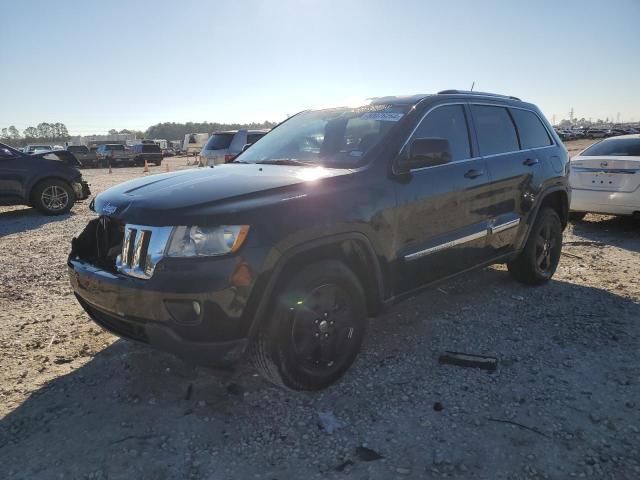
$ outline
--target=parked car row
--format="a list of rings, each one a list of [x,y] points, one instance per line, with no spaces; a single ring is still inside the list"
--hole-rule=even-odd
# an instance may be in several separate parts
[[[616,128],[612,129],[603,129],[592,128],[588,129],[556,129],[556,132],[563,141],[588,138],[589,139],[598,139],[630,134],[635,134],[640,133],[638,130],[633,128],[625,129]]]

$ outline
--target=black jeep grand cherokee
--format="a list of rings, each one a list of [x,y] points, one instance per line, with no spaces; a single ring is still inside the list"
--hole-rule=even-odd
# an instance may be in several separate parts
[[[301,112],[281,124],[227,165],[156,175],[126,182],[98,195],[92,208],[99,214],[74,241],[68,263],[71,281],[79,302],[97,323],[120,336],[144,342],[205,364],[230,364],[248,352],[258,370],[270,380],[294,389],[322,389],[338,379],[354,361],[363,340],[369,316],[439,280],[493,263],[505,263],[516,280],[535,285],[550,280],[558,264],[569,202],[567,150],[536,106],[508,96],[472,92],[446,91],[433,95],[376,98],[367,106]]]

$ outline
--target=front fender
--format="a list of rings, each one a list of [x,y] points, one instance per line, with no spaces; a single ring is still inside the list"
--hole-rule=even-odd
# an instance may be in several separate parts
[[[252,317],[249,328],[249,336],[253,338],[265,316],[266,316],[277,287],[288,264],[300,255],[325,247],[341,245],[345,242],[354,241],[364,249],[367,259],[374,272],[374,282],[377,299],[381,304],[385,296],[385,285],[379,257],[376,253],[372,244],[367,236],[360,232],[351,231],[328,235],[302,243],[291,245],[283,252],[273,249],[267,257],[263,271],[264,278],[262,286],[254,290],[248,307]]]

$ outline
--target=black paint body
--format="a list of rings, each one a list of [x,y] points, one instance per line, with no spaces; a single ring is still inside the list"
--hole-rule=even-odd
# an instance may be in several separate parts
[[[565,223],[569,199],[567,150],[536,106],[505,97],[458,94],[407,97],[388,97],[379,101],[414,105],[382,142],[367,153],[364,166],[353,170],[274,165],[233,164],[148,177],[117,186],[97,196],[94,209],[124,223],[154,226],[179,225],[251,225],[248,238],[238,253],[216,258],[164,258],[150,279],[138,279],[102,270],[71,254],[69,261],[70,280],[79,299],[97,322],[121,335],[141,340],[209,364],[230,363],[240,357],[259,323],[266,318],[278,284],[285,281],[290,271],[322,258],[337,256],[355,270],[366,289],[370,312],[373,316],[386,305],[410,295],[434,282],[477,267],[508,260],[522,249],[540,204],[552,197]],[[471,159],[397,174],[394,165],[411,133],[425,115],[441,104],[462,104],[470,129]],[[527,109],[540,116],[554,144],[543,148],[482,157],[479,152],[470,102]],[[204,306],[198,325],[182,326],[171,313],[166,302],[199,300]],[[520,221],[514,228],[493,232],[494,227]],[[245,273],[245,282],[236,281],[240,270]],[[475,234],[479,238],[456,243]]]

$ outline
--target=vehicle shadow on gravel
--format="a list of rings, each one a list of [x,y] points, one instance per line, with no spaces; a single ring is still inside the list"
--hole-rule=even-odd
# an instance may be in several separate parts
[[[62,215],[50,216],[46,216],[33,207],[26,207],[0,212],[0,238],[4,236],[37,229],[46,224],[58,222],[66,220],[75,215],[73,211]]]
[[[143,478],[197,478],[232,468],[224,478],[252,478],[256,473],[275,478],[289,478],[282,464],[295,469],[295,478],[322,473],[339,474],[333,469],[348,458],[358,478],[385,478],[389,465],[421,475],[438,465],[465,466],[457,478],[490,478],[493,471],[521,472],[525,463],[556,478],[566,478],[566,471],[584,465],[584,448],[598,449],[595,439],[605,438],[611,452],[621,456],[634,437],[623,426],[640,424],[639,413],[619,406],[639,395],[635,366],[627,361],[637,347],[640,304],[599,289],[555,280],[540,288],[528,288],[511,281],[504,269],[490,268],[444,284],[394,308],[373,322],[363,353],[342,382],[322,393],[294,393],[269,385],[243,364],[236,373],[222,375],[187,364],[171,355],[120,340],[100,352],[85,365],[47,383],[0,421],[0,464],[4,464],[4,478]],[[438,355],[446,350],[492,355],[500,361],[496,373],[438,364]],[[368,464],[368,468],[379,469],[382,475],[370,477],[353,452],[364,443],[382,454],[387,460]],[[331,436],[318,425],[318,412],[331,411],[343,426]],[[530,426],[529,431],[500,421]]]
[[[586,238],[588,242],[581,242],[585,246],[589,241],[593,245],[598,246],[602,243],[602,246],[611,245],[634,252],[640,252],[640,221],[631,217],[613,216],[587,215],[584,220],[573,223],[575,235]]]

